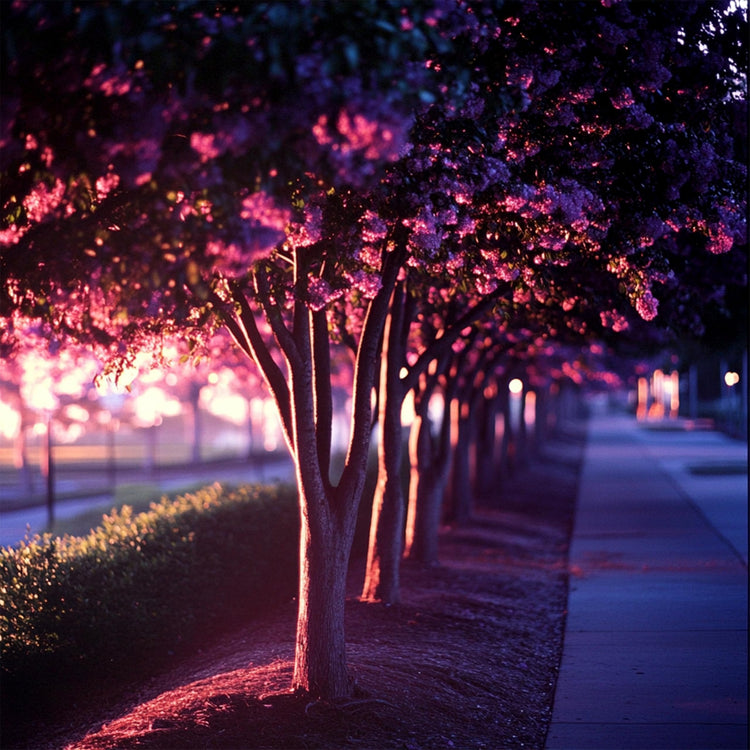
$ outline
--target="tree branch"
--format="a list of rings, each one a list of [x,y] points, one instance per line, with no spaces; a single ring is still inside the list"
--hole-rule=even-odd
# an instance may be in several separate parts
[[[299,367],[301,359],[293,335],[287,328],[280,309],[273,299],[270,290],[270,286],[266,267],[261,266],[253,274],[256,296],[270,326],[274,337],[290,368]]]
[[[496,302],[500,295],[496,293],[484,297],[474,306],[453,324],[449,328],[443,329],[443,335],[433,340],[420,355],[415,363],[408,368],[408,373],[403,381],[404,385],[408,390],[414,387],[419,376],[429,365],[432,360],[438,358],[451,347],[461,335],[462,331],[480,319]]]
[[[258,328],[253,311],[239,284],[232,282],[229,287],[232,298],[239,309],[235,317],[215,292],[212,294],[214,301],[221,304],[223,321],[237,342],[256,364],[277,406],[285,438],[289,446],[293,449],[293,438],[291,416],[291,401],[289,387],[283,372],[273,358]]]
[[[331,372],[328,324],[325,310],[311,312],[313,371],[314,405],[314,413],[318,459],[326,489],[330,489],[329,473],[331,454],[331,439],[333,411],[331,384]]]
[[[372,421],[372,392],[384,325],[388,313],[390,298],[406,255],[405,245],[400,245],[384,254],[381,276],[381,287],[368,306],[361,334],[355,363],[350,438],[345,466],[338,489],[341,497],[345,497],[357,483],[363,482],[370,439],[370,429]]]

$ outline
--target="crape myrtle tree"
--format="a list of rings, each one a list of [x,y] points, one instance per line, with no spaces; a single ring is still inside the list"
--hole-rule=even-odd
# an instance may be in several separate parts
[[[473,57],[470,103],[461,110],[442,100],[434,103],[412,129],[412,152],[397,167],[406,167],[409,181],[423,183],[409,262],[451,285],[473,285],[476,300],[495,294],[497,307],[531,301],[564,312],[561,328],[584,338],[604,326],[618,332],[627,329],[631,305],[644,321],[656,320],[660,298],[667,298],[670,314],[659,323],[699,331],[701,310],[720,302],[723,282],[744,283],[744,165],[736,153],[735,129],[744,100],[742,32],[747,27],[739,11],[726,15],[727,4],[661,4],[657,6],[619,2],[583,5],[544,3],[503,4],[502,22],[490,42]],[[401,516],[400,481],[381,476],[400,467],[400,452],[385,446],[379,487],[390,487],[376,501],[364,598],[397,601],[397,560]],[[499,71],[520,90],[526,102],[500,113],[494,105],[497,93],[489,83]],[[395,415],[408,378],[420,373],[396,360],[390,376],[391,390],[385,408]],[[396,447],[400,429],[383,427],[383,440]],[[471,168],[481,159],[483,185]]]
[[[11,354],[26,320],[42,320],[49,339],[86,341],[108,360],[114,374],[131,364],[136,353],[147,351],[165,365],[165,346],[177,334],[197,353],[217,326],[226,326],[240,349],[256,363],[277,405],[280,421],[297,470],[301,527],[299,611],[293,687],[317,697],[345,696],[352,690],[346,667],[343,624],[344,584],[370,434],[372,382],[390,295],[407,256],[408,227],[394,222],[387,229],[368,208],[383,168],[405,149],[414,109],[433,99],[445,79],[460,101],[465,77],[453,47],[478,25],[469,6],[439,0],[408,6],[390,2],[213,4],[18,3],[4,7],[2,172],[4,185],[1,241],[3,347]],[[356,340],[349,447],[340,480],[334,487],[329,477],[332,404],[330,334]],[[344,301],[353,314],[339,333],[332,304]]]
[[[669,12],[623,3],[583,6],[572,25],[566,6],[443,1],[402,4],[374,1],[353,3],[161,4],[33,3],[5,5],[0,153],[3,186],[0,269],[3,346],[10,352],[25,319],[42,320],[50,338],[83,340],[107,354],[115,373],[139,349],[162,359],[165,340],[179,334],[196,350],[221,325],[258,367],[275,401],[296,470],[300,497],[301,571],[294,687],[326,699],[349,694],[343,631],[344,580],[370,435],[372,382],[395,315],[414,293],[410,275],[443,278],[448,267],[473,306],[548,295],[574,308],[585,303],[615,321],[624,300],[647,319],[656,316],[655,285],[668,278],[667,251],[691,261],[706,249],[730,253],[740,231],[730,172],[731,146],[725,139],[733,51],[712,44],[737,29],[731,18],[719,20],[716,3],[676,4]],[[330,480],[332,345],[354,340],[350,447],[337,484]],[[708,160],[715,174],[709,190],[693,189]],[[709,130],[693,119],[696,101],[714,117]],[[589,296],[550,294],[557,289],[596,290]],[[685,75],[669,87],[670,65]]]

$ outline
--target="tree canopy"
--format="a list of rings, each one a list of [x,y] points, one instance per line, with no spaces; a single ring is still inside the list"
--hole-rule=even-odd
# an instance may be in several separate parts
[[[343,660],[343,582],[369,442],[375,372],[381,364],[381,407],[401,399],[435,361],[468,344],[470,327],[487,326],[489,343],[505,353],[573,343],[639,341],[646,321],[663,337],[702,332],[706,320],[728,315],[746,281],[746,17],[729,1],[648,3],[461,0],[224,3],[220,2],[101,2],[16,2],[4,5],[0,153],[0,348],[10,357],[29,327],[56,346],[72,340],[93,347],[116,374],[143,350],[163,359],[166,343],[179,336],[194,354],[209,354],[216,329],[224,327],[256,366],[273,396],[297,470],[301,506],[302,566],[295,686],[326,697],[349,690]],[[335,487],[330,478],[333,360],[343,345],[353,353],[351,431],[344,471]]]

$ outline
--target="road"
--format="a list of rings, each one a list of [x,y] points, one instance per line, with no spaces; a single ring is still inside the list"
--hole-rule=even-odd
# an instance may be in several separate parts
[[[216,481],[236,484],[262,482],[294,481],[293,467],[289,458],[276,458],[268,461],[262,461],[252,464],[245,462],[234,462],[217,465],[204,465],[163,468],[153,477],[143,472],[121,474],[121,482],[137,482],[159,486],[159,490],[168,494],[200,481],[210,484]],[[31,534],[43,532],[47,527],[48,516],[45,503],[17,510],[0,511],[0,547],[11,546],[21,541],[29,529]],[[81,496],[75,497],[75,480],[70,478],[65,479],[65,499],[58,500],[55,505],[55,519],[70,518],[90,509],[115,503],[113,492],[92,493],[84,489],[91,479],[89,475],[80,479]],[[98,486],[106,486],[106,479],[102,479]]]

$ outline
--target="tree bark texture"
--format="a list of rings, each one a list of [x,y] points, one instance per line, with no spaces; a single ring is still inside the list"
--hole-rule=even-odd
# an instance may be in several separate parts
[[[471,459],[470,454],[472,437],[474,429],[474,411],[469,400],[457,398],[452,402],[451,417],[453,424],[452,430],[454,435],[453,458],[453,468],[451,480],[451,512],[448,520],[459,525],[466,524],[470,520],[473,497],[471,475]]]
[[[438,542],[443,500],[451,463],[449,446],[450,428],[449,414],[444,412],[437,439],[433,438],[427,406],[422,406],[412,426],[409,445],[410,471],[409,499],[407,515],[405,558],[432,565],[438,561]]]
[[[403,398],[398,398],[395,392],[401,385],[397,383],[388,384],[388,379],[395,376],[391,373],[381,373],[381,394],[379,410],[380,438],[378,446],[378,479],[374,495],[365,579],[362,594],[362,600],[392,604],[399,602],[399,566],[401,557],[404,517],[404,502],[401,484],[402,440],[401,409]]]
[[[322,498],[307,498],[301,506],[300,571],[297,627],[293,687],[314,697],[329,700],[349,696],[354,688],[347,669],[344,623],[345,591],[351,540],[350,535],[339,533],[334,523],[329,525],[311,524],[305,510],[326,501]]]
[[[402,439],[401,411],[405,395],[404,387],[400,379],[400,370],[405,357],[404,344],[405,294],[402,286],[396,286],[392,296],[390,310],[385,326],[383,347],[381,351],[380,391],[378,400],[380,435],[378,447],[378,477],[373,503],[365,578],[361,598],[365,601],[393,604],[399,601],[400,563],[403,544],[404,522],[404,501],[401,483]]]
[[[216,293],[212,300],[224,313],[224,321],[238,346],[256,363],[277,405],[284,435],[294,462],[299,496],[300,524],[300,576],[293,688],[315,698],[332,699],[350,696],[354,688],[347,671],[344,631],[345,587],[350,553],[364,480],[372,418],[371,395],[380,342],[388,310],[389,297],[401,263],[399,254],[390,253],[384,261],[383,287],[370,303],[358,341],[353,379],[353,406],[349,442],[344,468],[337,486],[330,485],[331,394],[330,343],[323,315],[310,310],[297,298],[290,322],[269,292],[268,269],[259,268],[254,275],[254,303],[265,318],[284,357],[286,372],[275,362],[255,320],[256,312],[244,292],[236,283],[228,289],[234,304],[230,306]],[[302,286],[307,274],[303,258],[295,256],[295,286]]]

